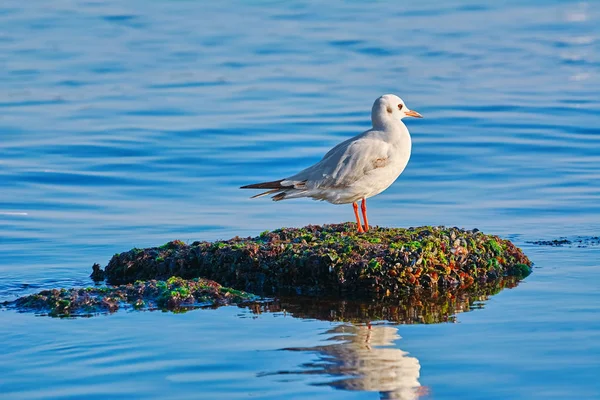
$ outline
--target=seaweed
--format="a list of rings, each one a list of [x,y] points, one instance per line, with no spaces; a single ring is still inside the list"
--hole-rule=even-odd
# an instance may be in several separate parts
[[[4,307],[16,309],[22,312],[32,312],[58,317],[85,316],[114,312],[119,309],[152,310],[156,309],[174,311],[181,311],[201,307],[211,307],[242,303],[257,300],[256,296],[240,291],[223,287],[216,282],[200,278],[190,280],[186,280],[176,277],[172,277],[165,281],[150,280],[146,282],[138,281],[129,284],[112,287],[97,287],[45,290],[38,293],[22,297],[14,301],[1,303]]]
[[[331,225],[311,225],[301,228],[284,228],[246,238],[235,237],[229,240],[212,242],[195,242],[189,245],[181,241],[173,241],[159,247],[131,250],[112,257],[102,274],[95,268],[92,278],[103,276],[109,284],[125,284],[138,280],[165,279],[176,276],[186,279],[201,277],[215,280],[227,287],[263,295],[284,294],[379,298],[404,296],[410,289],[425,288],[441,292],[455,288],[463,290],[475,285],[492,282],[505,276],[526,277],[531,271],[532,262],[511,242],[479,231],[445,227],[387,228],[376,227],[365,233],[356,233],[355,223]]]

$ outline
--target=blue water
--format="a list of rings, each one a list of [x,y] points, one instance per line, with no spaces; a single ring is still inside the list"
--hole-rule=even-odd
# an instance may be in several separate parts
[[[351,324],[299,318],[284,312],[259,314],[235,307],[178,314],[125,312],[88,319],[60,320],[0,310],[0,395],[6,399],[75,398],[332,398],[535,399],[600,399],[600,247],[538,247],[526,241],[600,234],[600,8],[598,2],[561,1],[331,2],[88,1],[56,0],[51,2],[4,0],[0,5],[0,302],[44,288],[89,285],[90,266],[96,261],[104,265],[113,253],[177,239],[189,241],[257,234],[266,229],[353,220],[352,208],[302,200],[274,203],[264,199],[250,201],[239,185],[286,177],[318,160],[334,144],[368,128],[371,102],[382,93],[396,93],[426,118],[406,121],[413,138],[413,156],[403,175],[388,191],[370,200],[370,223],[385,226],[445,225],[479,229],[515,240],[536,264],[533,274],[517,287],[485,300],[482,310],[457,314],[456,323],[431,325]]]

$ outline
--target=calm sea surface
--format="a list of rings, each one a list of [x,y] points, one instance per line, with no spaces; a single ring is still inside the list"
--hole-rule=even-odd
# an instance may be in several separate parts
[[[318,160],[333,145],[370,127],[370,105],[381,93],[396,93],[426,118],[406,121],[413,138],[413,155],[407,169],[390,189],[370,201],[370,222],[384,226],[449,225],[480,229],[515,240],[535,263],[534,273],[518,286],[493,296],[475,311],[457,314],[455,323],[426,325],[350,324],[281,312],[255,314],[238,306],[184,313],[125,312],[85,319],[56,319],[0,310],[0,396],[4,399],[82,398],[365,399],[600,399],[600,247],[540,247],[527,241],[600,234],[600,4],[596,1],[414,1],[410,2],[238,1],[1,1],[0,6],[0,302],[46,288],[90,285],[89,272],[94,261],[105,265],[113,253],[175,240],[194,241],[256,234],[267,229],[353,220],[352,208],[303,200],[275,203],[265,199],[251,201],[239,185],[285,177]]]

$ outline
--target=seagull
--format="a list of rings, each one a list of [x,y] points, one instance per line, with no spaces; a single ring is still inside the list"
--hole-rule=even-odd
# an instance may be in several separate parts
[[[397,179],[407,166],[411,153],[411,139],[409,131],[401,120],[405,117],[422,118],[421,114],[408,108],[402,99],[392,94],[386,94],[375,100],[371,111],[372,128],[335,146],[317,163],[285,179],[242,186],[241,189],[268,189],[250,198],[255,198],[272,194],[275,201],[306,197],[336,204],[347,204],[352,203],[358,232],[365,232],[369,230],[367,215],[366,199],[383,192]],[[358,203],[361,199],[361,209],[364,222],[364,229],[359,216]]]

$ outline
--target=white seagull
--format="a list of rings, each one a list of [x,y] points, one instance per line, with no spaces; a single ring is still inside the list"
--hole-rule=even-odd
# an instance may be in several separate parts
[[[374,102],[371,114],[372,128],[335,146],[317,163],[288,178],[279,180],[242,186],[241,189],[269,189],[251,198],[277,193],[271,198],[275,201],[297,198],[309,197],[315,200],[324,200],[334,204],[343,204],[352,203],[359,232],[369,231],[366,207],[366,199],[384,191],[398,178],[408,163],[411,153],[411,139],[409,131],[401,120],[408,116],[422,118],[419,113],[408,108],[400,97],[392,94],[387,94],[380,97]],[[364,223],[364,230],[358,212],[357,200],[362,200],[361,207]]]

